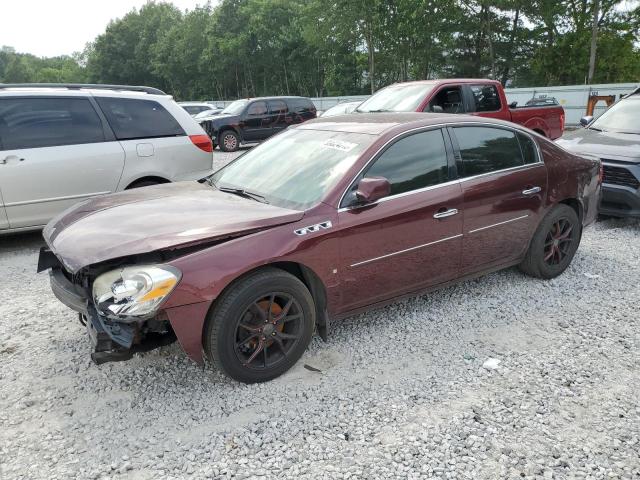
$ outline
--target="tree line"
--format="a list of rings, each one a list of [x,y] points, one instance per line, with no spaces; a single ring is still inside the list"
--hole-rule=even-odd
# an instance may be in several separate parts
[[[109,23],[105,32],[75,55],[43,59],[5,47],[0,50],[0,82],[80,82],[148,85],[160,88],[180,99],[223,99],[284,94],[318,96],[366,94],[391,83],[415,79],[455,77],[493,77],[509,87],[640,81],[640,7],[637,2],[608,0],[223,0],[214,6],[208,3],[185,13],[170,3],[150,2]]]

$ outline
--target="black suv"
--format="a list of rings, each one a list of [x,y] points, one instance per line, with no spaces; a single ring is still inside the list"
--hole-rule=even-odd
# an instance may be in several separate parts
[[[592,117],[583,117],[580,122],[585,127],[566,134],[556,142],[574,153],[598,157],[602,160],[603,170],[602,203],[599,211],[605,215],[620,217],[633,217],[640,218],[640,147],[640,87],[617,102],[596,119]]]
[[[260,142],[285,129],[290,125],[299,123],[316,118],[316,108],[309,98],[288,96],[289,97],[265,97],[236,100],[228,106],[220,113],[204,119],[199,122],[211,138],[214,145],[219,145],[221,150],[228,152],[236,151],[242,143],[249,143]]]

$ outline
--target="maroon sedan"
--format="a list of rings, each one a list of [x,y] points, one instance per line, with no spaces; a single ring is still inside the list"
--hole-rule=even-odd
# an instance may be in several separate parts
[[[289,129],[238,158],[202,183],[177,183],[132,190],[83,202],[52,221],[43,232],[48,246],[40,253],[39,270],[49,269],[53,292],[61,301],[79,313],[93,343],[92,358],[98,363],[130,358],[134,354],[177,340],[191,359],[202,363],[203,355],[234,379],[245,382],[267,381],[287,371],[302,355],[316,329],[324,339],[331,321],[367,309],[517,264],[525,273],[542,278],[554,278],[566,269],[578,248],[583,228],[596,218],[600,192],[600,162],[575,156],[527,129],[502,121],[455,115],[404,113],[396,114],[358,114],[315,120]]]

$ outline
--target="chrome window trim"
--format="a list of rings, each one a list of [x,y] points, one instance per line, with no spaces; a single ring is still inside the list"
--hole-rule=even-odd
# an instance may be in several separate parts
[[[492,175],[499,173],[508,173],[514,171],[525,170],[542,166],[541,162],[537,162],[535,163],[522,165],[514,167],[510,167],[505,169],[479,174],[459,179],[459,182],[463,183],[464,182]]]
[[[515,132],[520,132],[526,135],[533,141],[537,151],[537,161],[533,163],[518,166],[477,175],[472,177],[458,178],[444,183],[405,192],[384,198],[375,203],[367,204],[368,206],[373,205],[385,200],[423,191],[428,189],[435,188],[457,182],[461,182],[484,176],[491,175],[518,169],[526,169],[537,166],[544,165],[543,158],[537,141],[526,131],[518,125],[514,124],[514,126],[489,123],[490,122],[471,122],[470,121],[453,123],[449,122],[417,127],[399,133],[391,138],[381,146],[351,180],[341,196],[338,205],[338,212],[349,211],[360,206],[341,207],[345,197],[349,191],[354,182],[371,163],[376,160],[381,151],[393,142],[400,137],[410,133],[451,127],[453,128],[461,126],[481,126],[504,129]]]
[[[422,248],[457,238],[462,237],[464,234],[460,234],[448,237],[420,245],[401,250],[377,257],[361,261],[350,265],[351,268],[371,263],[383,259],[404,253]]]
[[[467,233],[470,234],[482,231],[488,229],[506,224],[527,218],[530,215],[526,214],[521,216],[504,221],[489,225],[468,231]]]

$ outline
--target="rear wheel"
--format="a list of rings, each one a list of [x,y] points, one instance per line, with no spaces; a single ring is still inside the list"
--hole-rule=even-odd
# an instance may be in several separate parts
[[[564,204],[560,204],[553,208],[541,222],[532,240],[524,261],[520,265],[520,269],[530,275],[540,278],[549,279],[557,276],[564,272],[571,262],[578,248],[581,237],[581,227],[578,216],[574,209]]]
[[[220,134],[218,143],[222,151],[227,152],[233,152],[239,149],[240,141],[238,134],[231,130],[226,130]]]
[[[305,351],[311,339],[315,322],[315,309],[313,299],[305,285],[296,277],[279,269],[269,268],[252,274],[233,285],[219,298],[208,318],[203,341],[208,359],[230,377],[240,382],[251,383],[268,381],[284,373],[295,364]]]

